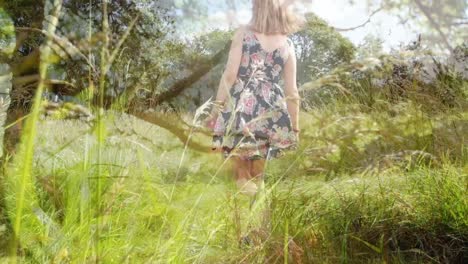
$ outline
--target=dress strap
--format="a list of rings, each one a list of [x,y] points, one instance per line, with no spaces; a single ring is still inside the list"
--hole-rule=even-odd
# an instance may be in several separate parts
[[[248,38],[249,36],[250,40],[255,39],[255,36],[253,31],[247,26],[245,26],[243,30],[244,31],[243,36],[243,40],[244,44],[246,41],[247,36]],[[248,41],[246,42],[250,42],[252,41]]]
[[[292,47],[294,45],[291,39],[289,38],[291,37],[287,37],[287,42],[290,47]]]
[[[246,34],[252,39],[256,41],[257,41],[257,38],[254,31],[252,29],[248,28],[246,30]]]
[[[292,41],[289,37],[287,37],[287,41],[286,48],[287,48],[285,54],[285,61],[288,60],[289,56],[289,48],[294,47],[294,43]]]
[[[253,35],[254,33],[254,32],[251,28],[250,26],[245,26],[245,30],[247,34]]]

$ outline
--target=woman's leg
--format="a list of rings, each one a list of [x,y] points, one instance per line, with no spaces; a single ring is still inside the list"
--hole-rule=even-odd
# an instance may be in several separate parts
[[[232,162],[235,180],[237,181],[241,179],[249,180],[251,178],[249,166],[250,165],[248,160],[244,160],[242,159],[238,156],[232,156],[231,158]]]
[[[241,195],[233,195],[232,197],[234,204],[234,220],[236,233],[239,239],[239,243],[242,243],[243,239],[242,235],[247,227],[244,222],[246,219],[243,220],[245,213],[241,213],[246,211],[249,202],[248,200],[252,199],[252,192],[248,192],[249,188],[248,183],[254,184],[249,180],[251,179],[250,170],[250,163],[248,160],[244,160],[238,156],[231,156],[230,158],[232,163],[233,175],[237,186]],[[245,195],[250,196],[248,199]]]
[[[264,159],[254,159],[256,160],[251,160],[250,169],[249,173],[255,182],[259,185],[258,183],[262,183],[264,178],[263,176],[265,167],[266,160]]]
[[[250,173],[250,162],[249,160],[245,160],[237,156],[232,156],[234,157],[231,157],[233,163],[233,167],[234,175],[236,182],[237,185],[240,190],[240,193],[250,196],[254,196],[255,195],[257,191],[257,187],[255,183],[251,180],[252,177]]]
[[[270,226],[270,214],[269,202],[266,195],[267,193],[265,187],[264,179],[264,175],[266,160],[264,159],[251,160],[250,173],[254,181],[260,189],[258,197],[256,200],[257,205],[257,209],[260,215],[261,219],[261,224],[264,229],[268,230]]]

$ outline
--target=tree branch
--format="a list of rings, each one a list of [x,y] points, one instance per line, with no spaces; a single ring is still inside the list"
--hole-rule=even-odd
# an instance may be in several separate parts
[[[72,83],[60,80],[50,79],[46,79],[45,78],[44,83],[48,85],[55,85],[65,87],[68,89],[59,92],[63,93],[61,94],[71,95],[75,95],[81,91],[80,89],[73,84]],[[33,74],[31,75],[23,76],[14,78],[13,81],[14,86],[20,87],[29,84],[34,83],[38,83],[40,78],[39,74]]]
[[[382,10],[383,10],[383,7],[379,7],[379,8],[372,12],[368,18],[365,22],[357,26],[356,26],[349,28],[339,28],[333,27],[334,30],[342,32],[345,31],[350,31],[355,30],[362,27],[366,26],[367,24],[371,22],[371,18],[376,14]]]
[[[452,54],[453,51],[453,49],[452,47],[448,41],[448,37],[445,34],[441,29],[439,25],[434,19],[423,4],[422,4],[420,0],[415,0],[415,2],[418,7],[424,14],[429,21],[432,26],[437,30],[443,41],[445,45],[449,50]]]
[[[191,130],[190,128],[184,128],[180,126],[178,121],[173,118],[167,116],[167,114],[158,112],[128,112],[128,114],[132,115],[140,119],[163,128],[167,130],[177,137],[183,144],[186,144]],[[191,139],[188,143],[188,147],[197,151],[204,152],[211,152],[211,146],[207,145],[203,145],[196,142]]]
[[[206,63],[200,66],[189,76],[176,82],[167,90],[161,93],[154,98],[152,98],[153,103],[157,105],[162,102],[169,101],[181,94],[184,90],[190,87],[217,65],[220,63],[224,55],[228,52],[230,47],[231,41],[229,41],[222,50],[221,50],[215,55]]]
[[[58,45],[71,57],[73,57],[72,53],[73,54],[77,54],[94,70],[92,71],[96,71],[92,63],[88,60],[87,56],[84,55],[79,48],[78,48],[65,38],[63,38],[55,34],[50,34],[44,30],[36,28],[26,27],[16,27],[15,30],[18,31],[24,31],[37,32],[51,38]]]

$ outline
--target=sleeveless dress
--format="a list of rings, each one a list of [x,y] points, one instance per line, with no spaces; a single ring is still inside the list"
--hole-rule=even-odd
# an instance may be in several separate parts
[[[236,81],[230,89],[224,108],[220,110],[213,129],[212,140],[212,149],[221,148],[223,157],[237,156],[244,160],[261,159],[269,160],[283,156],[286,151],[298,149],[296,134],[292,129],[292,125],[285,98],[285,94],[279,82],[282,78],[283,69],[288,58],[288,46],[294,43],[287,37],[287,43],[271,52],[264,50],[254,32],[250,30],[246,30],[243,37],[242,56]]]

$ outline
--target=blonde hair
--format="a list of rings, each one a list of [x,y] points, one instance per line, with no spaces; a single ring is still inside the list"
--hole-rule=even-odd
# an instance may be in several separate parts
[[[268,35],[280,33],[288,35],[297,32],[301,27],[304,22],[303,18],[292,13],[289,9],[290,3],[293,1],[287,0],[253,0],[252,18],[248,26],[255,31]]]

